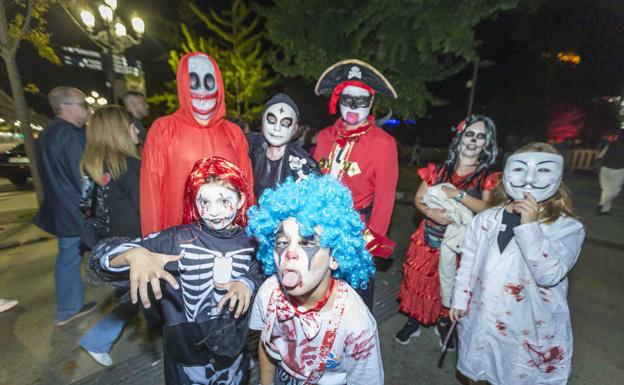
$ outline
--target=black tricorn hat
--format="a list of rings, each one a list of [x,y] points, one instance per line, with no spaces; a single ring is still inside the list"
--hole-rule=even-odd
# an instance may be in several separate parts
[[[369,64],[357,59],[346,59],[336,63],[327,68],[319,78],[315,87],[315,95],[322,95],[331,94],[336,86],[346,81],[355,81],[363,83],[369,86],[377,92],[397,99],[397,94],[394,88],[390,83],[379,71]]]

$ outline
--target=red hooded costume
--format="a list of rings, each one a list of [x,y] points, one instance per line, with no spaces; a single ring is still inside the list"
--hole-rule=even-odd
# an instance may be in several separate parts
[[[253,176],[249,158],[247,141],[240,127],[224,119],[226,111],[224,85],[218,65],[209,55],[194,52],[185,55],[180,61],[177,72],[177,88],[180,107],[175,113],[157,119],[152,125],[145,143],[142,158],[140,188],[140,201],[142,233],[146,235],[182,223],[185,182],[197,159],[219,156],[231,162],[239,167],[249,184],[253,186]],[[217,89],[216,105],[207,125],[201,125],[194,116],[191,97],[190,78],[188,66],[189,58],[200,54],[209,59],[214,66]],[[254,196],[250,196],[250,205],[255,202]]]

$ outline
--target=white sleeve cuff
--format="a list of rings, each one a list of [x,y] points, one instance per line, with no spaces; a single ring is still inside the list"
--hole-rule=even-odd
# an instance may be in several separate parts
[[[131,243],[125,243],[116,247],[110,251],[104,254],[100,259],[100,264],[103,269],[110,272],[123,272],[129,270],[129,266],[117,267],[110,267],[110,259],[111,259],[128,250],[134,248],[142,246]]]

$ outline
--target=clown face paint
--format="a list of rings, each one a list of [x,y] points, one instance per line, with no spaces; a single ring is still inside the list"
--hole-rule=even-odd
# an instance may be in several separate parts
[[[486,144],[486,128],[484,123],[481,121],[474,123],[467,127],[462,134],[460,142],[460,153],[467,158],[477,158],[485,146]]]
[[[299,235],[299,224],[295,219],[290,218],[283,221],[277,231],[275,241],[274,261],[277,268],[278,277],[282,286],[288,294],[297,297],[312,294],[319,286],[324,279],[329,278],[332,268],[338,268],[332,260],[329,249],[320,247],[319,233],[316,229],[314,236],[306,237]]]
[[[368,118],[372,104],[372,95],[366,90],[360,87],[352,86],[346,86],[340,95],[340,110],[342,118],[348,125],[355,126],[360,124]]]
[[[199,215],[208,227],[217,230],[221,230],[230,226],[234,220],[238,211],[242,206],[244,202],[238,195],[238,193],[216,183],[208,183],[201,186],[196,197],[196,205]]]
[[[212,115],[216,106],[218,91],[215,68],[212,62],[206,57],[202,55],[197,55],[189,58],[188,64],[190,80],[191,96],[193,113],[196,118],[200,120],[208,120]]]
[[[503,181],[505,190],[509,196],[515,200],[520,200],[525,198],[523,193],[529,193],[539,202],[545,201],[555,194],[559,187],[562,179],[563,171],[563,160],[562,156],[555,154],[540,152],[526,152],[512,155],[508,159],[504,170]]]
[[[263,115],[262,122],[262,130],[264,137],[269,144],[274,147],[280,147],[285,145],[290,141],[298,123],[295,110],[286,103],[276,103],[267,108]]]

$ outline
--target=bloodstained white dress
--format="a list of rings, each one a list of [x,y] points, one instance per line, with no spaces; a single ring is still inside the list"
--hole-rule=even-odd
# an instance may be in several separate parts
[[[577,260],[585,234],[582,224],[577,220],[562,216],[550,224],[527,223],[514,228],[514,236],[503,252],[499,251],[497,237],[503,226],[501,222],[503,211],[500,207],[486,210],[475,217],[465,237],[460,266],[456,277],[452,307],[468,311],[458,324],[459,342],[458,370],[472,380],[486,380],[493,385],[566,384],[571,370],[572,344],[572,333],[567,298],[568,283],[567,274]]]

